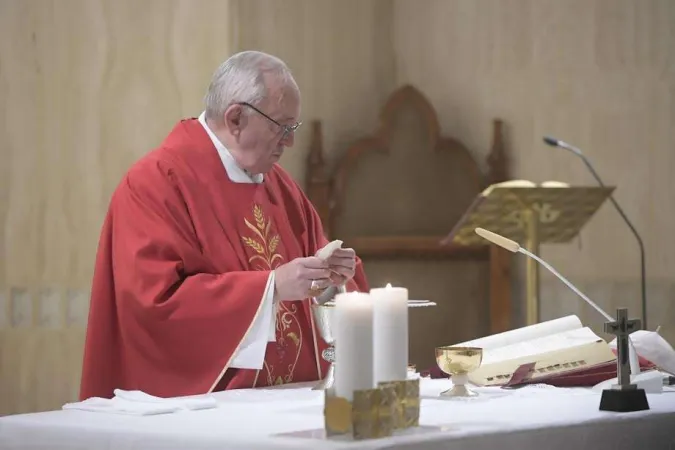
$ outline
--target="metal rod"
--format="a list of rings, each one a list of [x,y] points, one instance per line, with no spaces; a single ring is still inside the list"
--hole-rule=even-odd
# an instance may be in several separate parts
[[[532,252],[520,247],[519,252],[529,256],[528,260],[538,262],[555,275],[568,287],[591,306],[607,320],[610,321],[614,321],[614,318],[606,312],[578,289],[549,264],[537,256],[536,252]]]
[[[526,316],[527,324],[530,325],[538,323],[540,319],[540,291],[539,264],[535,260],[528,258],[526,262]],[[533,253],[538,254],[540,245],[539,236],[539,221],[538,212],[528,208],[524,213],[526,221],[527,233],[526,245]]]

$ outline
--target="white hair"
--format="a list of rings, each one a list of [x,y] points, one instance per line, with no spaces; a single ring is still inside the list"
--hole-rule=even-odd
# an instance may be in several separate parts
[[[222,121],[225,112],[229,106],[236,103],[245,102],[256,106],[265,99],[268,93],[264,75],[272,75],[285,85],[289,84],[297,89],[297,85],[287,65],[277,57],[258,51],[245,51],[233,55],[220,65],[213,75],[204,100],[206,117],[211,120]]]

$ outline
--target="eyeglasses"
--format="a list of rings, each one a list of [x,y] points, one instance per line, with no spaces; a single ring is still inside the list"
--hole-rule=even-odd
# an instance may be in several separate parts
[[[274,124],[281,128],[283,132],[282,139],[284,139],[297,130],[302,124],[302,122],[298,122],[292,125],[284,125],[278,122],[254,106],[249,103],[245,102],[238,102],[237,104],[249,107],[267,119]]]

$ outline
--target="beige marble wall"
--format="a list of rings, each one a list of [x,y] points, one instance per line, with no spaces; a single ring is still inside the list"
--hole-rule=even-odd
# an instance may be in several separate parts
[[[132,162],[158,143],[181,116],[198,114],[211,72],[231,51],[233,34],[229,1],[201,0],[198,10],[190,0],[0,0],[0,252],[0,414],[56,408],[77,396],[90,282],[100,226],[111,193],[124,171]]]
[[[668,0],[349,0],[200,0],[198,4],[185,0],[0,0],[0,239],[0,414],[56,408],[76,395],[92,263],[100,225],[110,193],[128,165],[159,142],[177,119],[200,112],[202,93],[215,66],[233,50],[255,48],[274,52],[289,62],[303,91],[303,119],[322,118],[330,162],[335,160],[347,143],[375,128],[379,108],[389,93],[402,83],[413,83],[434,102],[444,133],[463,139],[481,160],[490,147],[490,120],[497,116],[506,120],[515,176],[537,180],[557,179],[574,183],[593,184],[580,162],[567,153],[543,147],[540,135],[551,133],[585,148],[607,182],[618,185],[616,195],[646,240],[650,281],[650,328],[662,323],[664,333],[675,343],[675,245],[664,235],[675,226],[673,206],[675,153],[670,143],[675,135],[675,4]],[[598,302],[610,308],[622,303],[638,314],[639,270],[635,242],[607,204],[582,233],[581,240],[565,247],[546,246],[542,252],[565,274],[580,282]],[[544,317],[578,311],[587,322],[595,317],[544,273]],[[301,181],[309,136],[307,126],[281,162]]]
[[[296,146],[285,154],[281,162],[300,182],[304,183],[305,159],[309,145],[309,121],[315,119],[323,120],[324,142],[330,164],[349,143],[371,132],[377,124],[379,111],[386,99],[396,87],[394,49],[392,44],[393,4],[390,0],[311,0],[241,0],[234,2],[238,18],[236,50],[258,49],[278,55],[289,64],[302,91],[302,116],[306,127],[297,135]]]

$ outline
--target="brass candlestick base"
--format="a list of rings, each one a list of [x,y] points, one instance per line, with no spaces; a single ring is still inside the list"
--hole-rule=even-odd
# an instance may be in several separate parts
[[[436,348],[436,359],[438,367],[444,372],[450,375],[454,387],[441,393],[441,396],[454,397],[474,397],[479,394],[471,390],[466,385],[468,382],[468,373],[480,367],[482,360],[483,352],[481,348],[469,347],[460,347],[447,346]]]
[[[419,385],[419,380],[403,380],[405,381],[382,382],[377,385],[381,388],[385,388],[390,387],[394,389],[395,397],[395,402],[393,410],[393,429],[398,430],[419,426],[419,410],[420,406]]]
[[[316,322],[319,333],[329,347],[324,350],[321,355],[324,360],[331,364],[326,375],[318,384],[313,387],[313,390],[328,390],[333,388],[334,384],[335,362],[334,337],[332,331],[332,322],[335,309],[334,304],[312,304],[312,313]]]
[[[420,404],[419,389],[419,380],[406,380],[386,383],[381,383],[377,388],[373,389],[355,391],[353,395],[353,403],[342,397],[333,396],[329,391],[324,391],[325,404],[324,409],[324,427],[328,437],[349,435],[355,440],[371,439],[391,436],[395,430],[419,426],[419,408]]]

